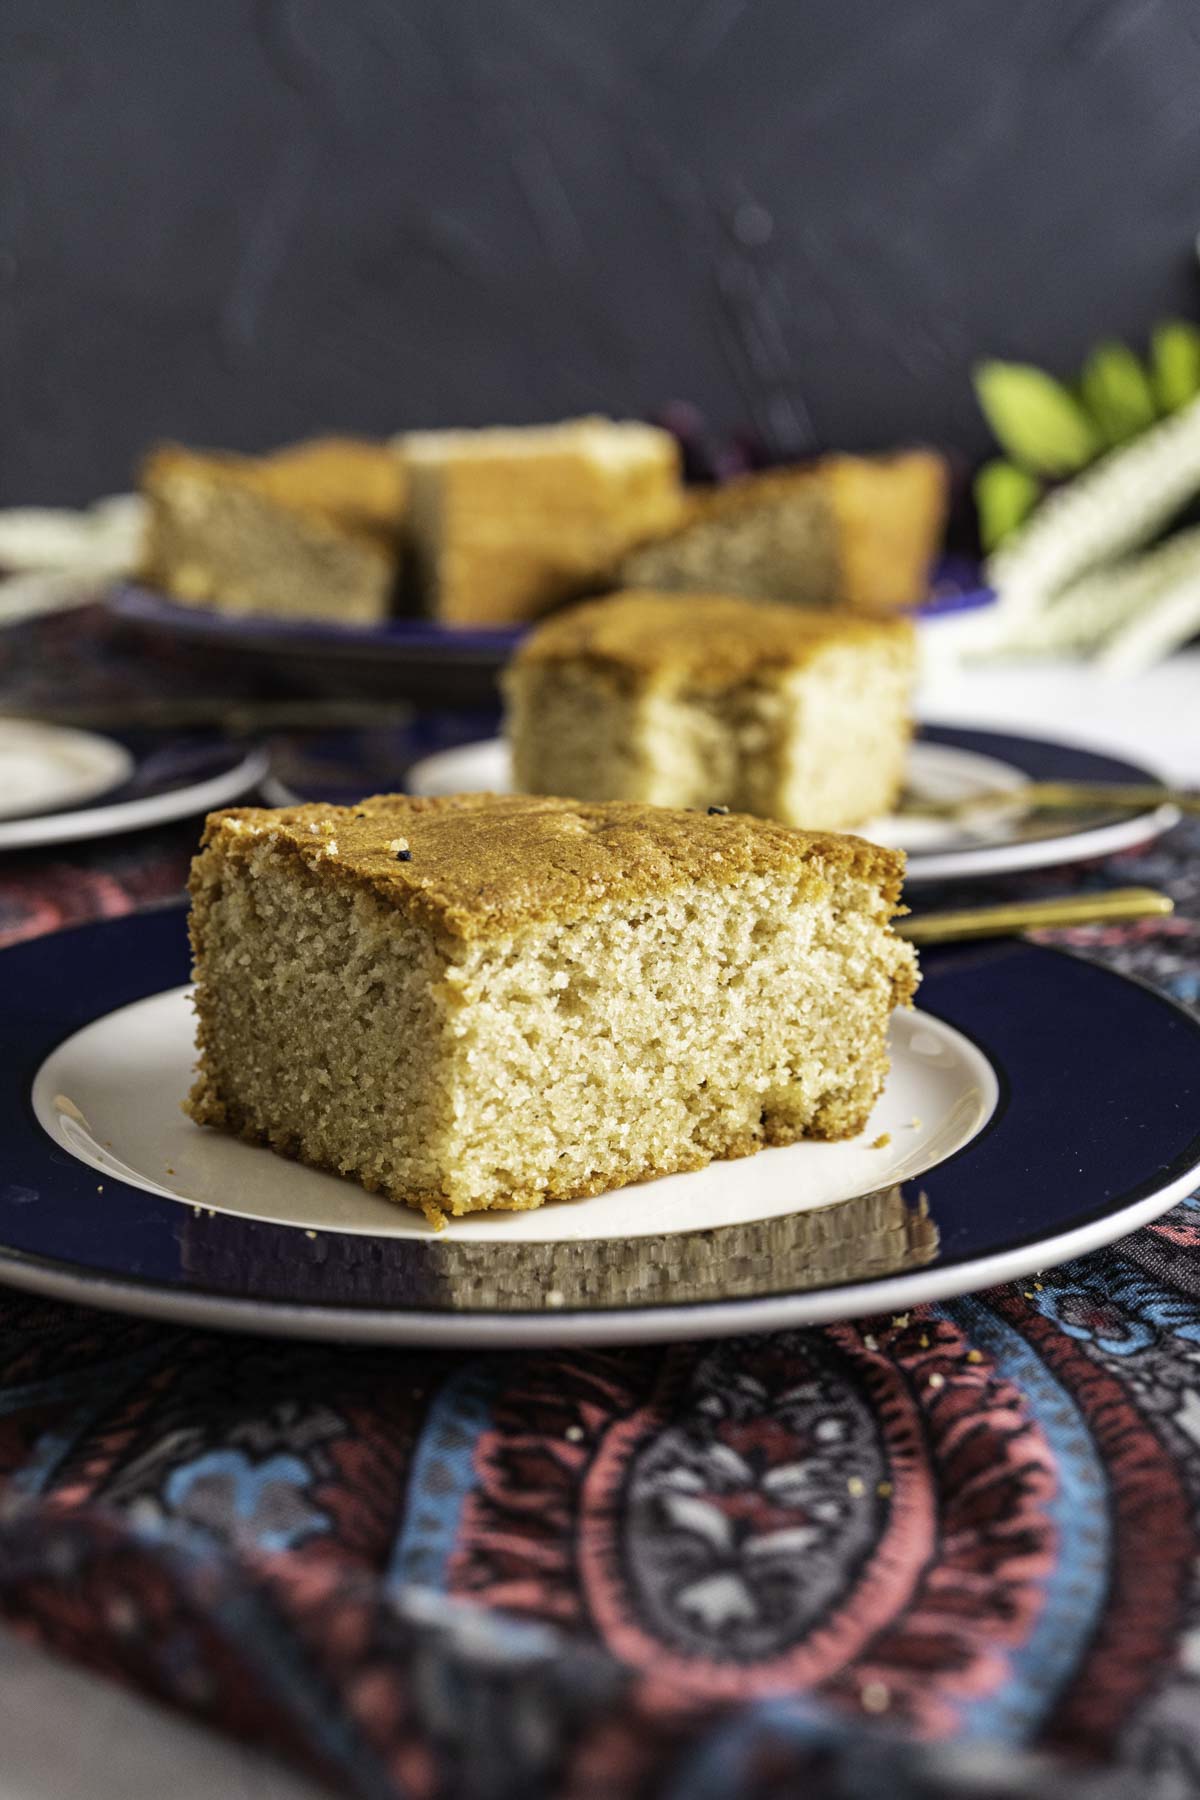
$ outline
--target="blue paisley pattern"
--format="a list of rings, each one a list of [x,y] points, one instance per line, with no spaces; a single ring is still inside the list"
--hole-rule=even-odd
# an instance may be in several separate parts
[[[212,1450],[172,1470],[161,1491],[165,1514],[226,1543],[269,1552],[295,1549],[316,1532],[329,1530],[329,1520],[309,1500],[310,1469],[298,1456],[277,1454],[255,1463],[241,1450],[226,1448]]]

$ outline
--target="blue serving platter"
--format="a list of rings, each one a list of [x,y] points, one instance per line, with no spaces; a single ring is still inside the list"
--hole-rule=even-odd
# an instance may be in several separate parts
[[[161,593],[136,584],[116,588],[108,598],[111,609],[125,620],[232,649],[270,647],[343,657],[382,656],[390,661],[418,658],[486,660],[503,663],[521,636],[520,628],[449,627],[421,617],[399,617],[371,626],[220,612],[214,608],[182,604]]]
[[[510,657],[522,633],[516,628],[482,629],[444,626],[425,618],[396,618],[372,627],[232,614],[180,604],[160,593],[138,586],[121,586],[109,593],[109,609],[121,622],[153,638],[168,638],[186,646],[192,659],[221,671],[236,663],[243,672],[301,693],[401,698],[422,704],[482,702],[494,699],[497,672]]]
[[[117,618],[146,631],[188,642],[197,652],[255,660],[321,689],[348,685],[405,694],[417,699],[490,696],[495,674],[510,657],[523,634],[523,627],[491,628],[443,625],[423,617],[398,617],[376,626],[344,625],[318,620],[291,620],[265,615],[239,615],[177,602],[160,592],[138,584],[125,584],[110,592],[108,604]],[[957,556],[939,561],[931,578],[931,598],[915,615],[928,620],[989,605],[995,597],[982,582],[977,565]]]

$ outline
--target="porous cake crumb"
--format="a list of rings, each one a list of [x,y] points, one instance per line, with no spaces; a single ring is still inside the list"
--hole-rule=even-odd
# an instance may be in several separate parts
[[[910,621],[815,612],[719,595],[678,596],[629,591],[579,605],[543,623],[528,637],[505,673],[504,685],[515,785],[524,792],[568,791],[590,800],[638,800],[685,809],[714,803],[807,828],[843,829],[891,809],[901,788],[910,735],[917,640]]]
[[[893,1006],[910,1001],[916,979],[915,955],[889,924],[900,904],[901,854],[851,838],[795,831],[737,815],[686,814],[633,805],[476,795],[428,800],[382,795],[353,808],[237,809],[210,817],[191,880],[200,1070],[187,1107],[193,1118],[353,1179],[431,1218],[575,1198],[805,1136],[840,1138],[860,1131],[887,1074],[886,1029]]]
[[[359,439],[333,438],[307,441],[259,458],[163,445],[146,457],[139,480],[149,508],[142,577],[180,602],[233,614],[325,619],[345,624],[375,624],[389,615],[400,572],[405,477],[401,460],[387,445]]]

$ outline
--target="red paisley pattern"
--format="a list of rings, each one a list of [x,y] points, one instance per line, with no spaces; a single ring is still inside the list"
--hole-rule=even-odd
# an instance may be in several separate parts
[[[827,1336],[844,1361],[845,1391],[862,1393],[881,1444],[878,1456],[834,1455],[813,1433],[838,1422],[837,1408],[822,1404],[819,1419],[795,1417],[795,1398],[816,1333],[737,1346],[738,1378],[758,1388],[762,1402],[705,1432],[687,1401],[697,1370],[723,1353],[684,1348],[657,1366],[618,1364],[576,1357],[567,1388],[559,1368],[530,1364],[477,1447],[479,1485],[471,1495],[452,1575],[452,1590],[495,1606],[587,1630],[638,1677],[638,1697],[649,1710],[684,1710],[798,1691],[817,1691],[858,1713],[864,1689],[886,1687],[891,1715],[922,1734],[952,1729],[956,1701],[1004,1680],[1004,1646],[1023,1641],[1055,1546],[1044,1503],[1054,1484],[1053,1457],[1016,1391],[983,1362],[968,1363],[963,1335],[946,1321],[922,1319],[905,1327],[835,1328]],[[805,1463],[831,1471],[843,1512],[869,1517],[869,1539],[856,1558],[813,1627],[797,1630],[777,1653],[750,1661],[720,1653],[721,1631],[691,1655],[669,1642],[638,1591],[625,1539],[631,1507],[630,1480],[639,1452],[680,1428],[718,1451],[709,1488],[692,1481],[685,1492],[694,1526],[719,1536],[714,1587],[735,1582],[738,1552],[752,1560],[778,1540],[783,1556],[813,1557],[818,1539]],[[530,1434],[532,1418],[558,1423],[558,1431]]]

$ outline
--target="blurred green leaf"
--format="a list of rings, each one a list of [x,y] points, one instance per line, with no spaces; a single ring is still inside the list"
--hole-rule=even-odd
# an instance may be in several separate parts
[[[1098,345],[1084,364],[1080,380],[1083,402],[1108,446],[1116,447],[1136,437],[1157,420],[1158,409],[1149,376],[1137,356],[1124,344],[1115,340]]]
[[[1167,320],[1154,329],[1151,340],[1151,365],[1154,388],[1159,407],[1166,413],[1181,409],[1200,393],[1200,327],[1185,320]]]
[[[1041,493],[1040,483],[1024,469],[1004,460],[994,460],[984,465],[975,476],[973,488],[978,515],[981,541],[985,552],[990,553],[1022,523],[1036,505]]]
[[[997,440],[1011,459],[1035,474],[1068,475],[1087,465],[1104,446],[1084,408],[1062,384],[1030,365],[990,361],[977,366],[973,376],[977,397]]]

